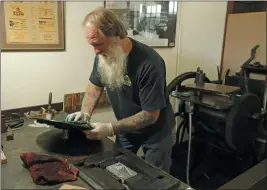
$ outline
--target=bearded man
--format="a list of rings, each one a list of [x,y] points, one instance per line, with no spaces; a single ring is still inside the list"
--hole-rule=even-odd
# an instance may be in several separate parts
[[[95,57],[93,69],[89,78],[90,82],[84,97],[81,111],[67,115],[66,121],[88,122],[96,106],[104,88],[106,88],[117,121],[112,123],[105,123],[99,122],[90,124],[95,128],[85,133],[89,139],[98,139],[98,140],[116,135],[116,143],[119,147],[130,150],[135,153],[142,147],[145,160],[169,173],[171,162],[172,138],[172,130],[175,125],[174,113],[169,100],[169,95],[166,89],[166,73],[165,62],[157,52],[150,47],[131,38],[127,37],[127,32],[123,24],[116,15],[110,10],[103,8],[98,8],[86,16],[83,23],[88,43],[93,47],[96,55]]]

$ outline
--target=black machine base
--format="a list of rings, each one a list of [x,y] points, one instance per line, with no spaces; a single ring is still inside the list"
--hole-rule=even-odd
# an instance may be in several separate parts
[[[193,139],[192,142],[191,154],[190,165],[190,184],[193,188],[198,189],[216,189],[221,186],[233,179],[247,170],[255,164],[253,160],[250,160],[253,156],[251,152],[247,156],[241,157],[236,157],[232,155],[221,154],[221,152],[209,146],[208,147],[206,143],[202,143],[197,140]],[[188,141],[184,141],[183,143],[177,144],[173,147],[172,156],[172,160],[171,175],[183,181],[186,181],[186,167],[187,151]]]
[[[96,154],[89,157],[73,164],[80,169],[80,177],[91,186],[94,188],[109,189],[148,189],[179,189],[182,182],[168,174],[153,166],[148,163],[141,158],[129,152],[124,150],[117,149],[113,151],[108,151]],[[126,179],[122,179],[121,177],[117,176],[110,172],[107,168],[112,165],[117,164],[115,163],[119,163],[125,166],[136,173]]]

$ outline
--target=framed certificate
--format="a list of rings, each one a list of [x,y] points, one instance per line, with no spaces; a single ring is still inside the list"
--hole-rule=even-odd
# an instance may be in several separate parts
[[[24,51],[31,50],[29,51],[42,50],[65,50],[65,39],[64,16],[64,2],[60,1],[13,1],[6,1],[1,3],[1,10],[2,26],[3,30],[2,35],[2,45],[1,49],[4,51]]]

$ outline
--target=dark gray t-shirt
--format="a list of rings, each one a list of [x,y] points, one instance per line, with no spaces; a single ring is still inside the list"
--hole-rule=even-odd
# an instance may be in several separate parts
[[[127,68],[127,72],[125,76],[126,81],[124,86],[120,89],[110,90],[112,89],[107,88],[107,92],[114,112],[117,119],[118,120],[134,115],[143,110],[147,111],[160,110],[160,115],[157,121],[152,125],[142,129],[137,129],[132,132],[134,134],[141,134],[147,137],[156,133],[161,133],[163,136],[170,133],[175,124],[175,119],[173,110],[169,100],[169,95],[166,88],[166,69],[164,60],[161,57],[154,49],[148,46],[130,38],[134,46],[128,56]],[[95,86],[104,87],[104,86],[101,82],[99,74],[97,70],[98,64],[98,56],[96,56],[92,72],[89,79]]]

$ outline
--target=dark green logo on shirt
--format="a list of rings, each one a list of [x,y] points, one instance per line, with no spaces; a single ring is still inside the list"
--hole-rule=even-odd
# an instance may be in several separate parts
[[[132,86],[130,85],[132,84],[130,79],[128,75],[125,75],[124,78],[124,84],[128,86]]]

